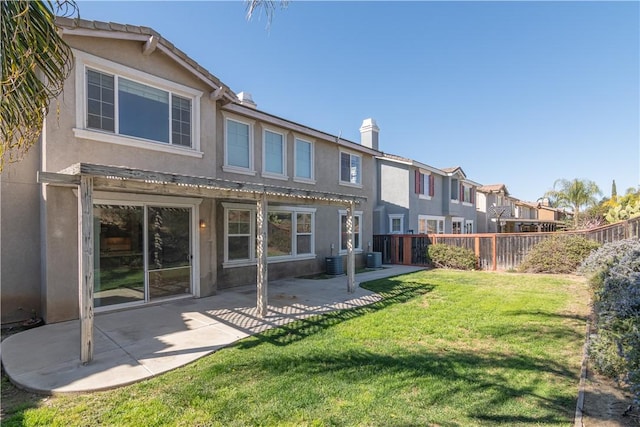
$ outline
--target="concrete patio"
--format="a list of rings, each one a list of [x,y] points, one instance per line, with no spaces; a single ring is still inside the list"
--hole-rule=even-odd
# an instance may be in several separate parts
[[[80,362],[80,325],[78,320],[47,325],[19,333],[5,339],[1,345],[1,357],[4,368],[11,381],[21,388],[46,394],[87,392],[108,389],[140,381],[184,365],[248,336],[304,318],[341,309],[358,307],[373,303],[381,299],[378,295],[357,286],[355,293],[348,294],[345,275],[322,280],[300,279],[287,279],[269,283],[269,313],[263,319],[256,315],[256,285],[223,290],[214,296],[198,299],[188,298],[134,309],[96,314],[94,324],[94,357],[91,363],[84,365]],[[418,271],[422,268],[396,265],[357,274],[357,283]]]

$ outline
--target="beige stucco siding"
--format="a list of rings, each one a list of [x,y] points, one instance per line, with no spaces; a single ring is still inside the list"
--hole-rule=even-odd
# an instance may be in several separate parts
[[[149,170],[215,177],[215,125],[216,103],[209,98],[210,89],[205,84],[158,50],[148,56],[141,55],[142,43],[133,41],[113,40],[85,37],[68,37],[68,42],[80,56],[76,61],[76,68],[66,83],[64,93],[53,105],[47,119],[47,142],[44,148],[45,155],[43,167],[48,171],[56,172],[78,162],[95,163],[132,167]],[[77,97],[76,89],[84,87],[85,81],[76,81],[78,77],[85,79],[82,58],[83,53],[102,57],[114,66],[123,65],[131,69],[150,74],[203,93],[199,105],[199,135],[200,157],[169,153],[155,150],[153,148],[163,148],[166,144],[146,142],[147,149],[77,137],[73,129],[84,129],[84,114],[79,124],[76,113],[76,100],[84,102],[83,97]],[[185,150],[187,154],[196,154],[194,150]]]
[[[6,164],[0,178],[0,278],[2,323],[10,323],[27,319],[34,313],[40,316],[40,254],[40,187],[36,182],[36,173],[38,169],[40,156],[36,146],[18,163]]]

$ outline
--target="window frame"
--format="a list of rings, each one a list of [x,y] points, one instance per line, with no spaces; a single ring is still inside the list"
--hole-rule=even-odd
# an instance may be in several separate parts
[[[294,167],[294,176],[293,180],[296,182],[314,184],[316,183],[315,176],[315,167],[314,163],[315,157],[315,146],[314,141],[304,138],[294,134],[294,161],[293,159]],[[305,143],[309,145],[310,153],[309,152],[310,160],[310,177],[302,177],[298,175],[298,141]]]
[[[355,223],[355,217],[358,217],[358,221],[359,229],[358,233],[353,233],[359,235],[358,246],[354,246],[353,251],[355,253],[362,253],[363,251],[362,247],[363,247],[363,231],[363,211],[354,211],[353,215]],[[342,218],[347,216],[347,210],[341,208],[338,212],[338,255],[344,255],[348,253],[348,249],[342,249]]]
[[[472,220],[465,220],[464,227],[464,234],[474,234],[474,221]],[[471,231],[469,233],[469,226],[471,227]]]
[[[432,172],[424,171],[420,169],[415,169],[415,181],[414,185],[416,193],[420,199],[431,200],[435,195],[435,177]]]
[[[404,214],[390,214],[388,215],[389,219],[389,233],[392,234],[403,234],[404,232]],[[400,226],[398,231],[394,231],[393,227],[393,223],[395,219],[400,221]]]
[[[72,48],[76,61],[75,73],[76,105],[75,126],[73,130],[75,137],[80,139],[103,142],[126,146],[201,158],[203,154],[200,150],[200,106],[203,92],[199,90],[146,73]],[[118,81],[120,77],[152,88],[161,90],[169,93],[169,114],[167,119],[169,128],[169,143],[119,133],[118,104]],[[87,73],[89,69],[96,72],[114,76],[114,131],[102,130],[88,127],[88,88]],[[191,147],[172,143],[172,95],[191,100]]]
[[[262,135],[262,175],[263,177],[279,179],[288,180],[287,169],[287,136],[285,132],[269,127],[263,126]],[[281,155],[282,169],[281,173],[267,171],[267,132],[281,136],[281,147],[282,151]]]
[[[254,159],[254,131],[255,121],[243,117],[222,111],[223,119],[224,145],[223,147],[224,153],[223,155],[224,161],[222,168],[224,170],[222,171],[254,176],[256,175]],[[229,164],[228,157],[229,153],[228,142],[228,123],[231,121],[248,126],[248,147],[249,165],[247,168]]]
[[[451,234],[464,234],[464,230],[465,220],[463,217],[452,217],[452,221],[451,222],[452,226],[451,230]],[[456,233],[453,224],[458,222],[459,226],[459,232]]]
[[[339,166],[338,170],[339,176],[339,184],[341,185],[362,188],[363,176],[363,156],[359,154],[356,154],[350,151],[340,150],[339,153]],[[351,165],[353,156],[354,157],[359,159],[359,167],[358,182],[355,183],[350,181],[350,177],[348,181],[342,180],[342,159],[343,155],[349,155],[349,165]]]
[[[445,234],[445,216],[422,215],[418,215],[418,234],[428,234],[428,221],[436,221],[436,234]],[[426,233],[422,233],[420,229],[420,221],[426,221]]]
[[[229,268],[256,265],[257,261],[256,252],[257,239],[256,206],[251,204],[243,204],[227,202],[222,203],[223,210],[224,232],[223,239],[224,241],[223,268]],[[301,206],[277,206],[268,206],[267,213],[290,213],[292,225],[291,240],[291,245],[292,251],[291,255],[271,256],[267,258],[267,263],[271,263],[306,260],[316,258],[315,247],[315,218],[316,208]],[[232,210],[245,210],[250,211],[251,223],[250,232],[250,259],[229,260],[228,243],[229,234],[228,231],[229,217],[228,212]],[[311,214],[311,233],[297,233],[297,213],[306,213]],[[310,253],[297,254],[297,238],[298,234],[303,235],[311,234],[310,245]]]

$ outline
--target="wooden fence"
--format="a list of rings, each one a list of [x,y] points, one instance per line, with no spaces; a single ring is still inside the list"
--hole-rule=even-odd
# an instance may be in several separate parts
[[[478,268],[485,270],[507,270],[517,268],[531,249],[536,244],[554,235],[580,235],[599,242],[603,244],[609,242],[632,238],[640,239],[640,217],[586,231],[566,232],[527,233],[469,234],[450,234],[420,235],[408,234],[374,235],[373,240],[373,252],[382,252],[382,262],[386,264],[428,265],[427,252],[428,245],[439,243],[467,248],[475,252],[478,262]]]

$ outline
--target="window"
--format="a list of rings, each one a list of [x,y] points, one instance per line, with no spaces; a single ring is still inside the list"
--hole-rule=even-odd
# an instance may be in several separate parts
[[[416,169],[415,174],[415,193],[421,195],[432,197],[435,195],[435,180],[433,174],[425,174]]]
[[[296,213],[296,252],[298,255],[303,254],[310,254],[313,252],[312,237],[313,224],[312,223],[313,217],[311,213]]]
[[[463,222],[463,218],[453,218],[452,221],[452,234],[462,234],[463,230],[462,226]]]
[[[455,201],[459,200],[459,192],[460,188],[459,187],[459,183],[458,179],[452,179],[451,182],[451,197],[450,195],[451,200],[455,200]]]
[[[389,217],[389,227],[390,233],[402,233],[404,229],[403,224],[404,215],[402,214],[390,214]]]
[[[255,240],[255,233],[253,227],[253,213],[251,210],[229,209],[226,214],[227,230],[226,248],[225,252],[228,256],[225,258],[231,261],[238,260],[249,260],[254,258],[251,242]]]
[[[267,257],[282,256],[288,256],[292,254],[292,214],[289,212],[272,212],[268,214],[267,251]]]
[[[353,233],[354,231],[353,250],[361,251],[362,249],[361,233],[362,219],[362,212],[354,212],[353,219]],[[341,252],[345,253],[347,250],[347,242],[348,238],[347,229],[347,214],[345,210],[340,210],[340,230],[341,228],[340,237],[340,246]]]
[[[347,183],[359,185],[361,184],[361,157],[357,155],[344,152],[340,152],[340,181],[343,183]]]
[[[286,151],[285,148],[284,135],[279,133],[273,132],[265,129],[264,133],[263,152],[264,158],[263,173],[268,174],[272,174],[281,176],[286,175],[286,170],[285,166],[286,162],[285,155]]]
[[[304,207],[291,207],[276,206],[268,208],[267,219],[267,258],[272,261],[276,260],[302,258],[306,259],[314,256],[314,221],[315,209]],[[225,211],[225,243],[224,266],[231,266],[250,265],[256,263],[256,232],[257,228],[256,219],[256,206],[250,205],[223,203]]]
[[[440,217],[423,215],[419,215],[418,224],[418,234],[444,234],[444,217]]]
[[[225,166],[249,170],[253,170],[251,137],[250,133],[251,125],[249,124],[230,119],[226,119],[226,149]]]
[[[465,234],[473,234],[473,220],[466,220],[465,223]]]
[[[313,172],[313,143],[297,138],[295,140],[295,177],[305,180],[313,180],[314,177]]]
[[[192,139],[192,98],[178,95],[170,91],[155,87],[117,75],[86,68],[86,128],[167,144],[191,148],[193,144]]]
[[[472,186],[467,185],[462,183],[460,183],[460,185],[461,201],[468,204],[474,204],[475,202],[475,191]]]

